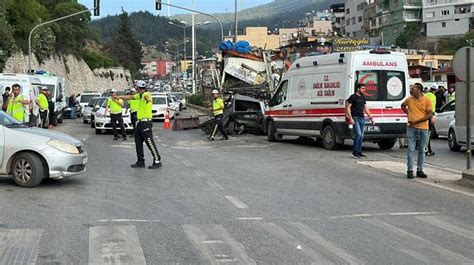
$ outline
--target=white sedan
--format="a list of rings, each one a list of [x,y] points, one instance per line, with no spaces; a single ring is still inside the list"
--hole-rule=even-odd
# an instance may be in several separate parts
[[[100,107],[94,114],[94,118],[95,130],[96,134],[102,134],[103,129],[104,130],[108,131],[112,130],[111,118],[110,117],[110,112],[105,115],[105,109],[107,105],[108,99],[103,101],[101,106]],[[133,131],[133,126],[131,122],[128,105],[128,101],[124,101],[124,105],[122,107],[122,116],[124,123],[125,130],[128,132]]]
[[[443,136],[447,137],[451,123],[455,120],[455,102],[454,100],[444,105],[440,110],[436,112],[435,117],[436,115],[436,121],[434,125],[435,129],[434,135],[437,136]]]
[[[153,120],[164,120],[165,118],[167,108],[171,108],[171,111],[169,111],[170,119],[173,119],[175,116],[175,107],[173,102],[170,96],[166,93],[153,93],[152,96],[152,114]]]

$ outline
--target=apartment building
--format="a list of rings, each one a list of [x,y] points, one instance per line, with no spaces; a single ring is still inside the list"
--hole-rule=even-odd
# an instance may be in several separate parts
[[[474,0],[423,0],[423,14],[422,19],[425,24],[427,37],[439,37],[457,35],[461,35],[473,30],[474,30]]]
[[[382,39],[381,35],[382,29],[382,22],[383,0],[369,0],[368,3],[364,9],[364,14],[363,18],[364,22],[364,30],[366,37],[368,37],[370,41],[370,45],[382,45]]]
[[[344,2],[339,4],[334,4],[330,6],[330,10],[334,15],[332,19],[332,29],[335,35],[338,36],[345,36],[345,6]]]
[[[364,10],[367,4],[368,4],[368,0],[345,0],[345,33],[346,37],[356,38],[360,38],[365,37],[364,22]]]
[[[394,45],[397,38],[399,34],[403,32],[404,28],[410,23],[422,23],[422,0],[383,0],[382,23],[382,31],[381,35],[382,41],[384,45]]]
[[[244,40],[249,42],[253,47],[263,48],[271,50],[280,47],[280,39],[279,35],[269,34],[267,27],[245,27],[245,35],[237,35],[237,41]]]

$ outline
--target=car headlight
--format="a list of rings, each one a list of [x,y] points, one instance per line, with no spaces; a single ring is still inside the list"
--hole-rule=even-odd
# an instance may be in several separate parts
[[[47,142],[47,145],[60,151],[72,154],[79,154],[79,151],[76,146],[73,146],[75,145],[63,141],[57,140],[52,139]]]
[[[105,118],[105,116],[101,113],[97,113],[94,115],[98,118]]]

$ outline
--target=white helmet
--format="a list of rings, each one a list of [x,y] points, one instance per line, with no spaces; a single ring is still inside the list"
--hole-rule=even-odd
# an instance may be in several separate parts
[[[140,88],[146,88],[146,83],[142,80],[140,80],[136,82],[136,86]]]
[[[219,91],[214,89],[212,92],[212,94],[219,94]]]

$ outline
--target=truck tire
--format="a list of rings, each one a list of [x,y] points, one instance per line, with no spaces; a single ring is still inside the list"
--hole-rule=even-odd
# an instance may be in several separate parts
[[[14,182],[20,187],[31,188],[39,185],[44,177],[44,168],[41,160],[39,156],[33,153],[19,153],[14,159],[11,166],[11,171]]]
[[[448,133],[448,145],[450,150],[454,152],[459,152],[461,150],[461,146],[457,144],[457,141],[455,133],[453,129],[450,129]]]
[[[330,150],[335,150],[341,147],[339,143],[337,143],[337,139],[336,132],[333,126],[332,125],[328,125],[323,128],[322,136],[322,143],[324,148]]]
[[[392,148],[396,143],[397,139],[386,139],[384,140],[378,141],[377,143],[380,149],[384,150],[388,150]]]
[[[276,130],[274,123],[271,121],[269,121],[268,128],[268,132],[267,137],[268,135],[268,141],[273,142],[278,141],[276,140],[281,140],[283,138],[282,135],[277,133]]]

